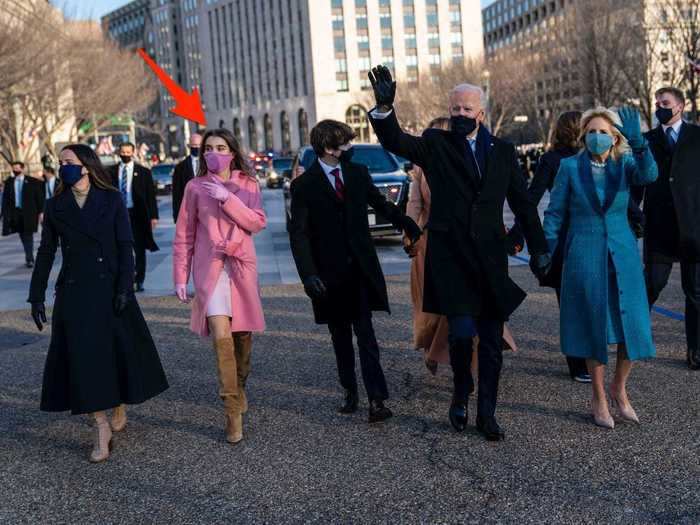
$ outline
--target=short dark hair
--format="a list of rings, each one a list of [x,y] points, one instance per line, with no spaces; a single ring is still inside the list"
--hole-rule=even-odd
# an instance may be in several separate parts
[[[25,167],[25,166],[24,162],[16,160],[14,161],[13,161],[9,164],[12,166],[19,165],[23,170]]]
[[[329,119],[321,121],[314,126],[310,133],[310,143],[315,153],[320,157],[325,155],[325,149],[335,149],[353,140],[356,136],[355,132],[347,124]]]
[[[133,151],[134,149],[135,151],[135,145],[132,143],[128,141],[120,144],[119,145],[118,150],[121,150],[122,147],[131,147]]]
[[[671,86],[666,86],[659,89],[655,92],[655,99],[665,94],[670,94],[680,103],[685,104],[685,96],[682,90],[678,88]]]
[[[558,119],[553,131],[551,145],[552,150],[558,150],[571,148],[576,149],[579,145],[579,138],[582,113],[579,111],[569,111],[561,114]]]

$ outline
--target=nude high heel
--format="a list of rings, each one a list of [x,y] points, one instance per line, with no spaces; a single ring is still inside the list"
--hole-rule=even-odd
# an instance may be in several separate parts
[[[614,419],[608,413],[607,417],[597,415],[595,410],[593,408],[592,415],[595,425],[607,429],[614,429],[615,425]]]
[[[640,421],[636,413],[631,404],[627,407],[623,407],[616,396],[612,392],[610,389],[609,394],[611,399],[611,403],[616,410],[618,416],[623,422],[635,424],[640,426]]]
[[[108,459],[112,448],[112,431],[107,417],[104,414],[100,416],[95,416],[95,422],[94,447],[90,455],[89,460],[92,463],[99,463]]]
[[[126,406],[122,404],[114,408],[111,423],[111,427],[113,432],[118,432],[122,431],[125,427],[127,423]]]

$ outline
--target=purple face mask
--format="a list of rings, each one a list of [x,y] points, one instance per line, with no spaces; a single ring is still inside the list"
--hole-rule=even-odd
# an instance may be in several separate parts
[[[229,168],[234,156],[230,153],[220,153],[211,151],[204,154],[204,159],[209,173],[217,174]]]

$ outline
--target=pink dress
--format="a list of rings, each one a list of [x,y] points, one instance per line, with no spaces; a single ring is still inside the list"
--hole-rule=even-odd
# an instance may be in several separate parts
[[[209,335],[207,317],[213,315],[226,315],[231,317],[231,332],[264,331],[265,325],[258,281],[256,253],[252,235],[264,229],[266,224],[258,182],[239,171],[233,171],[229,181],[223,183],[230,192],[228,199],[222,203],[210,197],[203,185],[204,181],[216,181],[214,174],[195,178],[186,185],[173,243],[173,277],[175,285],[187,283],[191,273],[196,291],[192,307],[190,329],[201,336]]]

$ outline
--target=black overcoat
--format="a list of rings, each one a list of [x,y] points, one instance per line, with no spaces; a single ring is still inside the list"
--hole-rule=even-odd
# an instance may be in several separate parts
[[[431,211],[426,227],[429,232],[427,243],[423,308],[425,312],[447,315],[466,315],[506,320],[527,295],[509,277],[503,218],[503,207],[506,198],[524,234],[531,254],[546,253],[547,246],[536,207],[529,198],[525,181],[520,171],[514,146],[494,137],[481,125],[477,138],[478,164],[474,159],[467,142],[444,130],[428,128],[419,138],[405,133],[400,128],[394,110],[385,119],[369,118],[379,140],[386,149],[415,163],[423,169],[431,191]]]
[[[2,235],[5,236],[17,233],[33,233],[38,231],[38,218],[44,207],[45,199],[43,182],[25,175],[22,193],[22,209],[17,209],[15,203],[15,176],[11,177],[5,181],[4,189],[2,197],[2,216],[3,220],[2,229]],[[23,231],[18,231],[21,224]]]
[[[151,171],[147,168],[138,164],[134,163],[134,175],[132,179],[133,220],[131,226],[134,231],[138,230],[142,233],[146,243],[145,248],[150,251],[158,251],[159,249],[155,241],[151,224],[151,220],[159,218],[154,182],[152,176]],[[108,170],[113,186],[118,189],[119,187],[119,174],[120,164],[108,167]]]
[[[700,127],[683,122],[675,149],[671,148],[661,125],[645,134],[658,167],[659,177],[655,182],[642,188],[637,188],[635,197],[644,200],[645,232],[644,254],[646,262],[670,262],[679,261],[695,263],[700,261]]]
[[[175,166],[172,179],[172,201],[173,221],[176,223],[184,193],[186,184],[193,179],[195,175],[192,166],[192,156],[188,156]]]
[[[395,226],[402,229],[407,219],[400,209],[384,197],[375,186],[366,167],[352,163],[341,163],[345,189],[345,201],[339,200],[319,163],[315,161],[307,171],[291,183],[291,215],[289,233],[292,253],[301,279],[316,275],[322,279],[329,291],[325,300],[312,300],[315,317],[317,324],[325,324],[330,321],[356,319],[359,313],[358,283],[360,279],[368,293],[369,305],[372,311],[390,311],[385,280],[369,229],[367,209],[369,205],[379,214],[385,217]]]
[[[113,302],[116,293],[133,290],[133,268],[132,239],[126,209],[119,193],[112,190],[102,190],[92,186],[83,209],[79,208],[71,191],[65,191],[47,201],[42,229],[42,237],[30,285],[29,302],[44,302],[47,285],[57,248],[61,246],[62,264],[55,286],[55,301],[51,320],[52,332],[44,373],[41,409],[49,411],[72,411],[75,415],[108,409],[123,403],[140,403],[164,391],[168,385],[154,344],[136,299],[132,298],[125,311],[119,316],[114,315]]]

